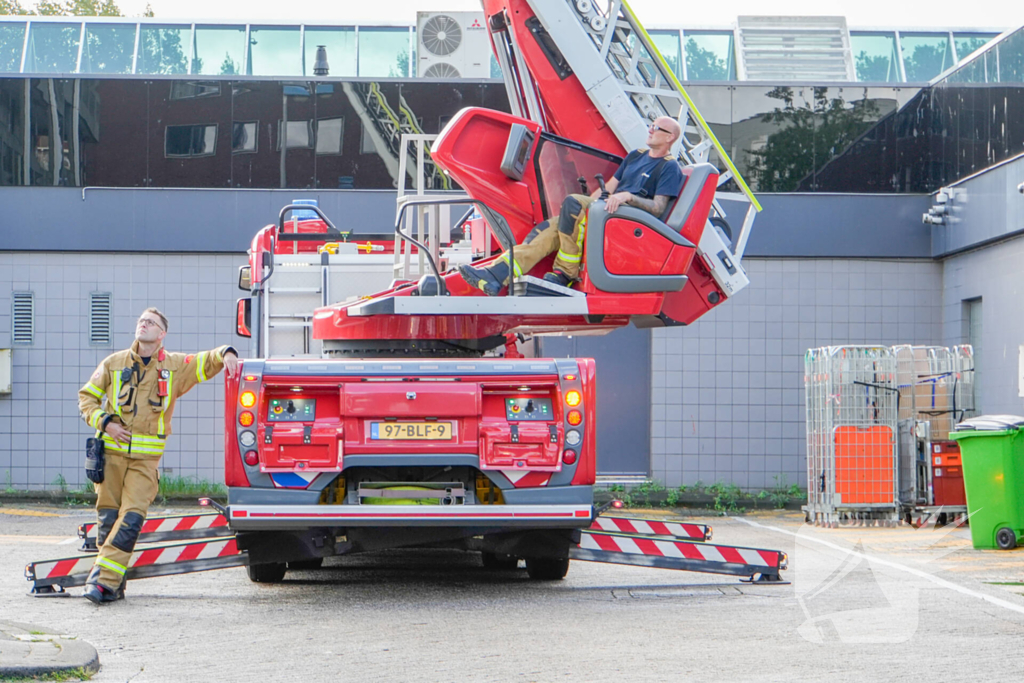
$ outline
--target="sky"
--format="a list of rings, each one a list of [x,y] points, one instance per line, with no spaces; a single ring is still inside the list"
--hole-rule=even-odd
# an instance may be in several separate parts
[[[630,5],[646,27],[686,26],[727,26],[733,24],[739,15],[768,15],[801,16],[829,15],[846,16],[849,27],[1014,28],[1024,25],[1024,3],[988,0],[979,4],[948,0],[923,1],[919,0],[790,0],[715,0],[708,2],[686,2],[682,0],[631,0]],[[149,0],[158,18],[225,19],[248,22],[270,20],[310,23],[319,20],[335,22],[370,22],[382,20],[401,23],[414,23],[417,11],[479,11],[479,0],[381,0],[373,2],[302,0]],[[141,15],[148,0],[116,0],[125,15]]]

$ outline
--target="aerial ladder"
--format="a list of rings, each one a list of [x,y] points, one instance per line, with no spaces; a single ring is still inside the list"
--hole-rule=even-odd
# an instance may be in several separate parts
[[[684,521],[632,517],[593,503],[596,468],[596,371],[593,359],[523,359],[515,343],[536,334],[603,334],[623,326],[688,325],[750,284],[741,263],[759,203],[627,4],[586,0],[482,0],[488,29],[504,78],[511,114],[473,107],[458,112],[430,146],[431,163],[467,191],[465,195],[399,196],[394,243],[381,254],[354,243],[316,207],[294,204],[254,237],[239,283],[251,296],[239,301],[237,327],[257,349],[225,391],[225,477],[228,505],[204,499],[217,512],[149,518],[128,568],[129,579],[244,565],[254,582],[279,582],[288,570],[318,568],[325,557],[390,548],[426,545],[482,552],[484,567],[513,570],[522,558],[532,579],[562,579],[571,559],[703,572],[778,583],[789,562],[783,551],[712,544],[710,527]],[[424,241],[402,232],[405,213],[431,205],[472,206],[488,226],[484,263],[519,244],[535,225],[553,216],[567,194],[595,191],[613,174],[627,151],[644,145],[648,124],[661,116],[676,117],[685,132],[674,150],[684,166],[685,185],[664,220],[627,206],[610,215],[599,200],[589,208],[583,267],[578,288],[549,287],[538,276],[551,266],[551,257],[514,280],[501,297],[486,297],[443,266],[436,232]],[[83,555],[29,564],[25,571],[36,595],[53,595],[84,582],[92,560]],[[370,294],[381,277],[393,275],[395,244],[413,243],[430,270]],[[410,111],[396,112],[370,88],[362,90],[396,134],[416,124]],[[310,209],[319,217],[286,227],[287,214]],[[95,548],[95,530],[87,524],[80,531],[85,552]],[[302,336],[288,340],[286,323],[302,327]]]

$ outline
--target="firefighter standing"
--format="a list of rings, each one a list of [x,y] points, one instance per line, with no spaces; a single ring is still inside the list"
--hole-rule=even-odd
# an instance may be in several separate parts
[[[224,367],[231,378],[238,370],[237,352],[229,345],[195,354],[166,352],[161,345],[168,328],[167,318],[155,308],[148,308],[141,315],[137,325],[135,342],[129,349],[107,356],[79,393],[79,406],[83,419],[102,437],[105,465],[96,480],[98,525],[97,530],[98,553],[95,564],[87,579],[85,597],[98,605],[124,598],[125,573],[148,509],[158,490],[158,464],[171,431],[171,420],[176,400],[196,385],[214,376]]]

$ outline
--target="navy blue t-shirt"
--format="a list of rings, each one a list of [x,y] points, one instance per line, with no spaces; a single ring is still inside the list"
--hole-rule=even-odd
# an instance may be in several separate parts
[[[650,177],[659,164],[665,164],[657,183],[654,194],[672,197],[678,196],[683,186],[684,178],[679,164],[673,159],[664,162],[662,158],[652,158],[645,152],[637,158],[621,164],[613,176],[619,181],[616,192],[628,192],[639,195]]]

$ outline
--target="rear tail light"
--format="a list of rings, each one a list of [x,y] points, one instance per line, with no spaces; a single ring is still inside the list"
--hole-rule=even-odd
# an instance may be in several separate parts
[[[256,401],[256,396],[254,392],[250,391],[244,391],[240,396],[239,400],[241,405],[246,408],[251,408],[255,405]]]
[[[259,460],[257,451],[249,451],[245,454],[244,459],[245,463],[250,466],[254,466],[258,464]]]
[[[254,423],[255,419],[254,414],[248,411],[245,411],[240,414],[239,419],[239,423],[244,427],[250,426]]]
[[[576,452],[571,450],[566,450],[563,454],[562,459],[563,463],[567,465],[572,465],[576,462],[577,456]]]
[[[566,404],[571,407],[574,407],[579,405],[581,401],[581,396],[579,392],[574,390],[572,390],[566,393],[565,398]]]
[[[570,425],[576,426],[581,424],[583,418],[581,412],[577,410],[573,410],[568,413],[567,420]]]

